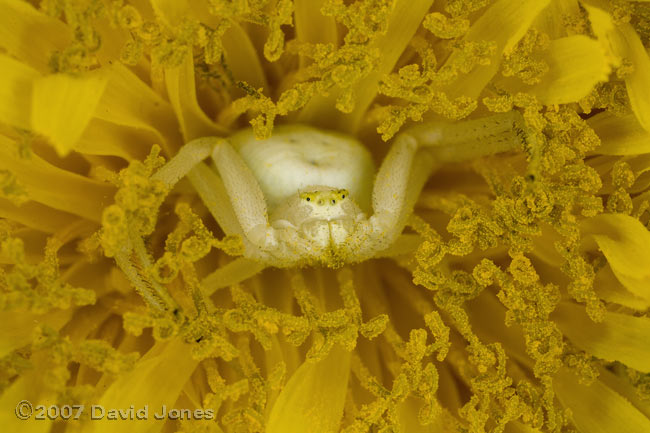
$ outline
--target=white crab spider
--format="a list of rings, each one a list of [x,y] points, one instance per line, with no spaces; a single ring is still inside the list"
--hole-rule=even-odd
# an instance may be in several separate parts
[[[245,257],[267,266],[288,267],[315,264],[334,266],[362,261],[388,252],[399,238],[423,185],[436,166],[443,163],[456,162],[514,149],[519,142],[516,126],[521,122],[517,112],[463,122],[420,125],[396,136],[390,149],[376,174],[370,154],[360,143],[350,137],[301,125],[291,125],[276,127],[270,140],[256,141],[251,130],[238,133],[227,139],[215,137],[200,138],[187,143],[174,158],[155,175],[170,186],[186,174],[226,234],[239,234],[244,241]],[[200,161],[211,157],[219,177]]]

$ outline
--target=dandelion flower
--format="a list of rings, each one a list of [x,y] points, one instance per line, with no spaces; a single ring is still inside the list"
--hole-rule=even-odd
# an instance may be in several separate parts
[[[7,432],[106,432],[125,427],[130,431],[317,433],[403,432],[650,432],[650,63],[650,3],[621,0],[173,0],[0,0],[0,423]],[[523,122],[517,151],[441,166],[428,181],[405,228],[411,242],[395,257],[376,257],[337,269],[315,266],[276,270],[242,257],[246,247],[213,217],[209,188],[219,188],[219,177],[205,165],[170,188],[159,175],[186,142],[205,136],[226,137],[247,126],[261,139],[272,135],[275,125],[301,123],[357,137],[379,162],[396,134],[419,123],[481,119],[499,113],[519,113]]]

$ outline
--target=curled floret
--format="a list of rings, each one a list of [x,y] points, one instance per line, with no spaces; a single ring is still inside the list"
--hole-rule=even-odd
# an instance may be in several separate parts
[[[107,207],[102,216],[102,230],[101,241],[107,256],[111,257],[121,251],[129,251],[132,247],[131,237],[142,237],[152,233],[157,222],[159,208],[167,194],[167,187],[162,181],[151,178],[152,174],[163,165],[164,159],[159,156],[160,148],[154,145],[150,154],[144,162],[132,161],[129,166],[118,174],[110,176],[110,180],[119,188],[115,196],[115,204]]]
[[[62,244],[57,238],[51,238],[47,241],[43,261],[33,264],[27,259],[23,240],[12,235],[10,227],[0,222],[0,254],[12,263],[0,272],[0,309],[7,311],[30,311],[34,313],[41,314],[56,308],[65,309],[75,306],[89,305],[95,303],[95,292],[88,289],[74,287],[61,278],[57,253]]]
[[[13,173],[8,170],[0,170],[0,196],[9,200],[15,205],[19,206],[29,200],[29,198],[25,186],[18,181],[14,173]]]
[[[459,37],[466,33],[470,26],[470,21],[466,18],[461,17],[451,18],[440,13],[436,12],[426,16],[423,22],[424,27],[438,37],[444,39],[451,39]]]

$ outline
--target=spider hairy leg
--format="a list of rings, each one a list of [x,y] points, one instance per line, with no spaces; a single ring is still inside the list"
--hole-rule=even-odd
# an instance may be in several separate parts
[[[270,229],[264,196],[255,177],[241,157],[232,147],[227,140],[219,137],[204,137],[188,142],[155,176],[171,187],[181,178],[187,175],[219,223],[224,222],[228,232],[245,233],[249,241],[258,246],[272,245],[276,243],[273,230]],[[220,175],[220,179],[207,173],[206,168],[200,164],[210,155]],[[229,201],[237,221],[237,227],[233,223],[232,213],[223,210]],[[209,206],[216,202],[220,206]]]
[[[200,196],[210,212],[227,235],[242,235],[242,230],[229,204],[228,194],[220,177],[202,161],[211,156],[215,147],[224,139],[217,137],[203,137],[191,141],[184,145],[175,156],[168,161],[164,166],[153,175],[151,179],[160,180],[170,189],[181,179],[186,176]]]
[[[199,163],[186,175],[203,202],[226,235],[238,235],[243,237],[243,232],[235,214],[230,204],[228,193],[221,179],[215,171],[205,163]],[[244,239],[245,244],[247,239]]]
[[[483,118],[451,123],[426,123],[415,127],[409,130],[408,134],[415,138],[420,147],[426,147],[432,154],[437,162],[444,163],[461,162],[481,157],[514,150],[521,146],[533,134],[529,134],[521,113],[513,111],[502,114],[497,114]]]
[[[203,137],[191,141],[182,147],[176,155],[171,159],[159,170],[151,178],[162,181],[169,188],[175,185],[179,180],[185,176],[199,163],[211,155],[214,146],[219,139],[212,137]]]
[[[395,218],[400,214],[403,206],[404,199],[404,195],[407,189],[410,176],[409,174],[414,161],[415,155],[418,149],[418,144],[415,138],[406,134],[400,134],[396,138],[389,152],[383,162],[376,177],[372,197],[374,216],[383,222],[383,226],[387,228],[392,226]]]
[[[372,196],[373,214],[362,229],[355,235],[351,254],[359,256],[369,256],[390,246],[400,234],[419,194],[426,180],[438,165],[459,162],[518,149],[523,144],[533,144],[534,137],[531,133],[531,143],[525,143],[528,136],[521,113],[516,112],[504,114],[499,114],[479,119],[452,123],[427,123],[413,128],[397,136],[377,175]],[[375,239],[371,244],[364,242],[364,238]]]
[[[425,152],[420,152],[421,149],[416,139],[408,133],[402,133],[396,137],[376,176],[372,197],[373,214],[368,220],[364,230],[360,230],[356,240],[352,245],[358,245],[362,237],[368,236],[374,239],[372,243],[359,247],[356,254],[365,255],[386,249],[395,241],[402,231],[405,223],[412,210],[415,201],[427,179],[435,167],[435,162],[431,155]]]
[[[212,152],[212,158],[230,198],[230,202],[243,231],[251,242],[260,247],[268,248],[276,245],[275,231],[270,227],[266,203],[264,195],[255,176],[240,156],[226,140],[220,140]]]
[[[255,233],[260,233],[257,237],[261,242],[266,240],[267,222],[264,201],[252,207],[253,212],[258,211],[257,218],[249,213],[252,204],[246,198],[250,188],[255,188],[255,180],[246,179],[246,171],[233,170],[232,167],[241,167],[243,163],[226,139],[219,137],[203,137],[191,141],[184,145],[175,156],[168,161],[153,177],[161,181],[170,189],[181,179],[186,176],[193,186],[210,212],[226,235],[240,235],[244,244],[245,248],[250,254],[252,258],[258,258],[259,246],[255,241]],[[221,177],[202,161],[211,156],[215,163],[222,165]],[[242,223],[253,221],[253,226],[256,220],[264,224],[256,229]],[[253,230],[246,233],[244,229]],[[220,151],[224,146],[226,151]]]

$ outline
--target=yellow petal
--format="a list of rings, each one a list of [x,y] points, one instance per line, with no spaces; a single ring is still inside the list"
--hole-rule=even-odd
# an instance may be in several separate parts
[[[6,55],[0,54],[0,122],[5,123],[23,129],[30,129],[30,124],[32,84],[40,75],[36,70]]]
[[[44,375],[41,360],[32,357],[31,362],[36,364],[33,368],[22,374],[5,389],[0,397],[0,425],[3,431],[34,433],[49,432],[52,426],[50,419],[38,420],[34,419],[34,411],[29,419],[19,419],[15,413],[16,407],[21,401],[26,400],[30,402],[33,408],[40,404],[47,405],[56,404],[56,395],[44,382],[46,375]],[[54,311],[41,316],[23,312],[0,312],[0,358],[14,350],[26,346],[31,342],[34,330],[39,324],[45,324],[57,330],[67,323],[74,313],[72,310]],[[23,408],[21,413],[26,414],[27,408]]]
[[[633,294],[624,287],[618,280],[614,274],[609,264],[597,272],[594,282],[594,289],[597,295],[603,300],[625,306],[632,309],[643,312],[650,308],[650,300],[642,298]]]
[[[565,336],[569,338],[576,346],[592,355],[607,361],[620,361],[628,366],[643,372],[650,372],[650,318],[607,312],[602,322],[598,323],[592,322],[587,315],[583,306],[568,302],[561,302],[557,307],[552,316]]]
[[[350,364],[350,353],[336,345],[326,358],[316,363],[305,362],[296,371],[281,392],[271,411],[267,425],[266,433],[331,433],[339,431],[347,389]]]
[[[224,136],[229,132],[219,127],[207,117],[197,102],[194,74],[194,70],[192,56],[187,54],[179,67],[171,68],[165,70],[165,80],[169,99],[179,121],[184,140],[187,142],[196,138],[208,136]]]
[[[245,258],[238,258],[218,268],[202,280],[201,285],[204,289],[205,296],[210,296],[219,289],[232,286],[241,282],[255,275],[264,269],[265,265],[255,261]]]
[[[371,48],[379,49],[381,56],[379,65],[355,87],[355,106],[353,112],[349,114],[342,113],[335,108],[335,102],[340,94],[340,90],[332,90],[329,97],[315,96],[301,111],[299,117],[300,122],[316,124],[323,127],[335,128],[351,133],[358,128],[362,117],[377,94],[379,81],[393,70],[399,58],[417,30],[433,2],[432,0],[397,0],[390,16],[386,34],[377,38],[377,40],[371,44]]]
[[[3,357],[15,349],[22,347],[30,343],[35,328],[39,325],[44,324],[58,330],[69,321],[73,314],[73,310],[56,310],[46,314],[38,315],[26,312],[16,312],[4,311],[0,312],[0,357]]]
[[[92,73],[77,77],[65,74],[55,74],[42,77],[34,81],[32,96],[31,124],[33,130],[48,138],[50,142],[60,155],[65,155],[72,149],[83,132],[94,113],[106,85],[106,80],[102,73]]]
[[[115,433],[118,424],[122,429],[128,426],[129,433],[151,433],[159,431],[163,426],[165,420],[156,420],[153,415],[165,405],[168,410],[173,408],[182,409],[174,405],[180,396],[184,387],[194,371],[198,362],[192,359],[189,348],[179,340],[175,340],[167,342],[158,342],[139,360],[133,370],[121,376],[108,387],[97,404],[106,409],[128,409],[132,404],[136,409],[148,406],[148,416],[146,420],[112,421],[105,419],[88,422],[83,432],[104,433]]]
[[[61,169],[52,165],[33,154],[30,159],[23,159],[14,154],[15,143],[0,134],[0,169],[10,170],[25,188],[30,199],[73,215],[78,215],[93,221],[100,222],[105,203],[111,203],[116,189],[110,185]]]
[[[63,22],[39,12],[27,2],[16,0],[0,0],[0,46],[5,49],[7,53],[42,72],[48,71],[48,64],[51,54],[56,50],[68,45],[71,40],[71,31]]]
[[[640,39],[630,24],[627,23],[620,26],[620,32],[626,48],[625,50],[626,56],[632,63],[634,70],[630,75],[625,77],[625,81],[628,95],[632,109],[640,123],[646,131],[650,131],[650,59],[647,52]]]
[[[53,209],[36,202],[31,201],[18,206],[5,199],[0,199],[0,217],[8,219],[45,233],[55,233],[72,223],[77,218],[73,215]]]
[[[34,419],[37,413],[33,411],[29,412],[25,405],[24,401],[30,402],[34,410],[38,404],[48,406],[56,403],[54,391],[48,390],[43,383],[44,376],[42,371],[38,369],[32,369],[19,377],[5,390],[0,398],[0,424],[4,432],[5,431],[27,433],[43,433],[51,431],[53,421],[47,418],[43,419]],[[21,405],[20,414],[26,415],[32,413],[28,419],[19,419],[14,412],[20,403]]]
[[[544,58],[549,67],[549,71],[543,76],[542,81],[527,91],[537,96],[540,102],[547,105],[560,104],[575,102],[590,94],[596,84],[607,80],[611,67],[599,42],[582,35],[575,35],[552,41],[549,50],[545,53]]]
[[[557,397],[565,408],[571,408],[572,418],[579,432],[590,433],[610,433],[614,432],[637,433],[647,433],[650,429],[650,420],[638,410],[627,400],[599,380],[595,381],[589,386],[579,384],[574,375],[562,369],[553,382]]]
[[[488,291],[484,291],[484,293],[471,303],[467,303],[466,307],[472,322],[472,327],[477,336],[483,340],[488,341],[494,341],[498,340],[503,346],[510,357],[515,359],[523,365],[532,365],[532,361],[530,357],[526,352],[526,347],[524,343],[524,337],[520,326],[506,326],[506,309],[494,294]]]
[[[378,48],[381,55],[378,67],[370,74],[361,81],[356,90],[355,106],[354,111],[344,118],[343,129],[349,132],[354,132],[358,129],[361,119],[378,92],[379,81],[393,70],[397,62],[415,34],[419,27],[421,22],[433,3],[433,0],[397,0],[390,18],[386,34],[378,38],[373,45],[373,48]]]
[[[552,0],[546,9],[541,12],[535,21],[534,26],[537,30],[547,34],[552,40],[567,36],[567,28],[564,21],[567,18],[576,20],[580,18],[581,10],[578,0]]]
[[[436,418],[436,419],[433,423],[426,425],[421,425],[418,419],[419,411],[422,405],[422,401],[412,398],[409,398],[398,404],[398,412],[400,431],[412,433],[444,433],[445,431],[441,416]]]
[[[639,122],[646,131],[650,131],[650,58],[642,42],[631,24],[627,23],[614,24],[612,16],[607,12],[608,5],[600,0],[591,0],[583,3],[588,13],[593,31],[606,49],[610,51],[612,56],[618,61],[625,59],[632,63],[633,71],[625,77],[626,88],[632,109]]]
[[[324,44],[331,43],[335,46],[338,44],[337,35],[337,28],[335,18],[323,16],[320,11],[326,0],[294,0],[295,7],[294,17],[296,32],[296,36],[299,41],[310,43],[320,43]]]
[[[120,157],[128,161],[135,159],[142,160],[148,155],[152,145],[160,143],[160,135],[149,129],[141,129],[124,126],[113,123],[96,118],[93,118],[90,122],[82,135],[73,148],[77,152],[89,155],[107,155]]]
[[[588,124],[592,127],[601,140],[601,146],[596,149],[594,153],[609,155],[633,155],[646,153],[650,153],[650,132],[646,131],[640,124],[634,114],[620,115],[615,115],[607,110],[592,117],[587,120]]]
[[[257,50],[253,44],[248,33],[236,21],[232,20],[228,23],[228,28],[220,39],[226,64],[236,81],[243,81],[257,89],[262,88],[267,95],[270,90]],[[158,17],[164,22],[171,27],[179,25],[189,16],[210,26],[219,24],[216,17],[211,16],[206,4],[199,2],[188,2],[184,0],[153,0],[152,4]]]
[[[582,227],[585,234],[591,235],[607,259],[616,277],[632,294],[650,301],[650,233],[639,220],[623,214],[602,214],[584,221]]]
[[[262,88],[265,94],[269,94],[270,88],[268,83],[256,49],[251,41],[249,36],[240,25],[232,22],[231,26],[224,34],[221,41],[223,46],[225,60],[232,73],[235,80],[245,82],[257,89]]]
[[[551,0],[498,0],[489,7],[473,24],[463,40],[470,41],[494,41],[497,47],[489,65],[475,67],[470,73],[460,76],[447,90],[450,97],[456,97],[462,95],[477,98],[487,84],[497,72],[501,56],[513,48],[524,35],[540,12],[549,4]],[[454,62],[454,53],[448,58],[448,62]]]
[[[190,11],[188,1],[186,0],[151,0],[151,4],[158,18],[169,27],[173,27],[180,24]]]
[[[107,66],[120,63],[120,59],[124,48],[126,44],[132,37],[120,27],[107,19],[93,21],[94,30],[101,36],[101,43],[98,50],[95,53],[98,63],[103,66]]]
[[[650,418],[650,402],[645,397],[632,383],[626,375],[618,375],[613,373],[604,367],[599,367],[599,380],[626,399],[636,408],[648,418]]]
[[[159,143],[169,152],[167,142],[178,142],[182,141],[178,123],[171,105],[154,91],[126,67],[116,64],[105,71],[108,82],[95,113],[96,117],[116,124],[138,129],[150,134],[155,134]]]
[[[610,53],[617,66],[620,64],[621,59],[619,51],[621,49],[619,37],[621,36],[616,33],[615,25],[612,16],[606,10],[608,6],[600,0],[591,0],[589,1],[582,1],[581,3],[588,13],[589,19],[592,29],[596,36],[603,46],[606,51]]]

